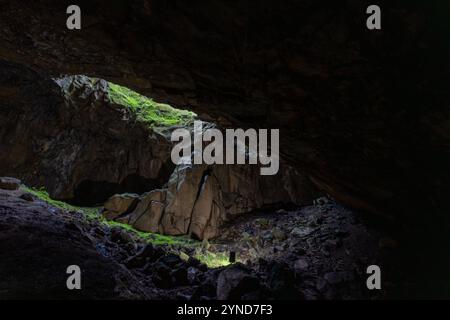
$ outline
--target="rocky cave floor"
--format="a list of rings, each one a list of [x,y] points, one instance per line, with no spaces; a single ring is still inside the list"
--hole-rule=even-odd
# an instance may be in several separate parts
[[[192,248],[185,248],[175,245],[152,245],[125,229],[106,225],[85,217],[82,213],[58,209],[22,190],[0,190],[0,298],[48,298],[71,299],[85,298],[106,299],[257,299],[340,299],[383,298],[389,295],[390,284],[389,280],[390,272],[384,273],[383,290],[368,290],[366,286],[366,267],[372,264],[382,264],[398,245],[395,240],[368,229],[365,225],[353,212],[326,198],[317,199],[314,205],[298,209],[256,213],[245,215],[224,226],[220,237],[202,244],[202,249],[217,253],[235,251],[238,263],[216,268],[209,268],[198,260],[187,256],[192,254]],[[66,290],[66,270],[69,265],[79,265],[82,272],[82,290]]]

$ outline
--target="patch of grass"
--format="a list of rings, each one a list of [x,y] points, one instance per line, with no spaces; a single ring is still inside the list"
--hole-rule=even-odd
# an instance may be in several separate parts
[[[136,114],[138,120],[147,123],[151,127],[168,127],[178,125],[191,125],[196,117],[195,113],[185,110],[176,109],[166,104],[158,103],[127,88],[113,83],[108,83],[109,87],[109,96],[112,101],[117,104],[126,107],[131,111]]]
[[[166,244],[167,245],[177,245],[194,246],[197,241],[180,236],[179,237],[160,235],[161,234],[141,232],[135,229],[132,226],[113,221],[106,220],[100,213],[100,207],[77,207],[64,202],[52,199],[44,188],[39,189],[22,186],[21,189],[26,192],[32,194],[39,199],[49,204],[54,207],[67,211],[74,211],[82,213],[87,219],[92,221],[95,220],[110,227],[118,227],[134,233],[141,238],[153,244],[158,245]]]
[[[204,263],[210,268],[215,268],[229,265],[230,264],[228,255],[224,253],[216,253],[208,251],[204,252],[200,252],[196,253],[194,257],[200,261]]]
[[[91,219],[96,219],[99,215],[99,208],[91,207],[77,207],[61,201],[55,200],[51,198],[46,190],[42,188],[38,189],[26,187],[27,186],[22,186],[21,189],[26,192],[30,193],[39,199],[57,208],[68,211],[74,211],[84,213],[87,218]]]
[[[194,240],[181,236],[167,236],[155,233],[144,232],[134,229],[132,226],[114,221],[108,221],[101,216],[102,222],[111,227],[117,227],[122,228],[130,232],[132,232],[144,240],[155,245],[161,245],[166,244],[164,245],[185,246],[193,246],[196,244]]]

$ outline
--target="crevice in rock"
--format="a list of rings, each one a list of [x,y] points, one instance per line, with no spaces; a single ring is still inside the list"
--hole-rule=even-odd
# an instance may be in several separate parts
[[[194,234],[191,232],[191,228],[195,206],[204,188],[205,184],[207,181],[211,173],[211,168],[207,168],[203,173],[199,183],[197,192],[191,211],[189,222],[187,227],[187,231],[191,238]],[[201,238],[196,235],[194,236],[196,237]]]

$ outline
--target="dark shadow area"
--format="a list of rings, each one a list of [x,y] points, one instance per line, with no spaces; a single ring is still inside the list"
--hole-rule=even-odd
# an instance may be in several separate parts
[[[167,181],[171,173],[167,172],[156,179],[147,179],[135,174],[126,177],[120,184],[103,181],[97,181],[85,180],[78,185],[74,192],[74,198],[65,201],[70,204],[78,206],[93,206],[102,205],[110,197],[115,194],[130,193],[142,194],[151,190],[161,188]]]

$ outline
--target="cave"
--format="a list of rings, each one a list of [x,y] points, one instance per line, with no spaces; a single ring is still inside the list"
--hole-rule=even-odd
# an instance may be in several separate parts
[[[13,275],[0,281],[0,299],[43,296],[52,299],[108,299],[243,300],[450,299],[450,283],[444,280],[450,269],[450,165],[449,53],[448,37],[450,26],[444,22],[450,4],[413,1],[380,2],[382,29],[367,29],[367,4],[351,0],[339,1],[277,0],[201,1],[132,0],[128,1],[80,0],[82,28],[71,30],[66,27],[68,1],[49,0],[2,1],[0,5],[0,127],[0,273]],[[172,131],[183,128],[192,133],[194,120],[218,130],[279,130],[280,169],[275,175],[261,176],[259,164],[172,163]],[[64,251],[74,251],[73,261],[88,274],[85,291],[67,290],[59,270],[74,263]],[[367,286],[373,265],[381,269],[381,286]],[[21,276],[37,265],[43,266],[35,278]],[[14,253],[6,243],[18,243]],[[33,252],[33,241],[40,243]]]

